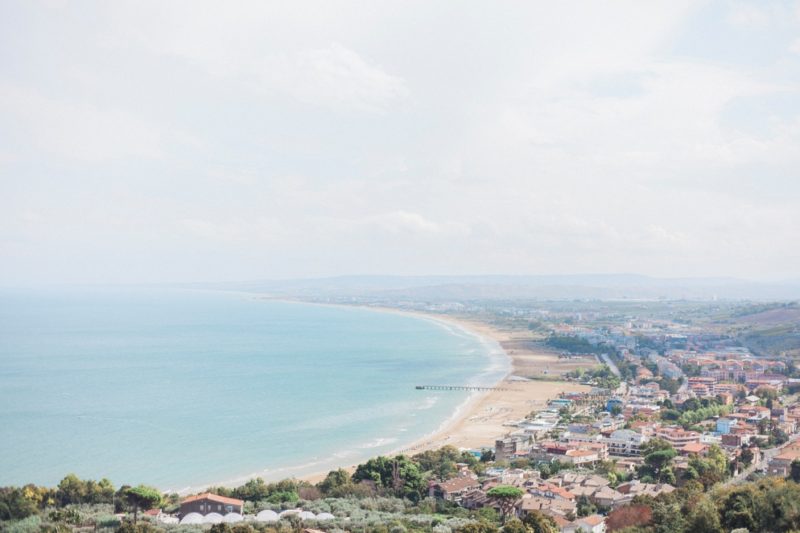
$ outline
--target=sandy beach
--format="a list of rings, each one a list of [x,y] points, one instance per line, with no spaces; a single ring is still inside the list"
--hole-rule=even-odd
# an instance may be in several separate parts
[[[497,343],[511,360],[511,372],[495,386],[508,390],[495,390],[475,394],[435,433],[396,450],[394,453],[413,454],[447,445],[473,449],[494,445],[494,440],[515,430],[510,424],[545,406],[548,400],[557,397],[559,393],[588,390],[587,386],[563,381],[546,381],[547,377],[556,377],[575,368],[596,365],[597,361],[593,357],[563,358],[537,344],[528,331],[505,329],[474,319],[447,315],[408,312],[391,308],[371,308],[370,309],[411,315],[450,323]],[[327,471],[301,477],[309,482],[317,482],[325,478]],[[519,377],[540,377],[536,380],[526,381],[515,379]],[[349,465],[346,469],[353,470],[356,465]]]

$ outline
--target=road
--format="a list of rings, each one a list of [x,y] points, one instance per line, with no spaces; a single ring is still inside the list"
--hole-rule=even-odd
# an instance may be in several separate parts
[[[794,443],[798,439],[793,439],[778,447],[767,449],[762,451],[762,460],[751,465],[740,472],[739,475],[733,477],[723,483],[723,485],[728,485],[741,483],[746,481],[747,476],[757,470],[766,469],[767,466],[770,460],[781,452],[787,445]]]

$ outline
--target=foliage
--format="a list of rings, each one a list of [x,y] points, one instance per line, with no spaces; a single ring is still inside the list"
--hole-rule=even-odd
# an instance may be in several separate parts
[[[538,511],[534,510],[527,513],[522,522],[534,533],[558,533],[560,530],[552,518]]]
[[[478,459],[469,452],[462,452],[452,446],[445,446],[437,450],[428,450],[412,457],[412,461],[416,463],[421,471],[432,474],[435,477],[442,480],[448,479],[457,473],[456,463],[466,463],[469,467],[473,467],[478,463]]]
[[[418,466],[405,456],[399,455],[393,458],[388,458],[383,456],[371,459],[364,464],[358,466],[352,477],[353,481],[369,481],[384,492],[399,496],[406,497],[413,501],[420,501],[427,487]]]
[[[506,518],[513,510],[523,495],[523,491],[516,487],[505,485],[499,485],[492,488],[485,494],[490,498],[499,506],[502,516],[503,522],[505,522]]]
[[[140,486],[128,488],[124,494],[126,500],[133,509],[134,513],[134,523],[137,523],[138,513],[139,510],[147,510],[155,507],[159,505],[162,499],[162,495],[157,489],[142,485],[138,485]]]
[[[613,351],[611,347],[601,344],[595,345],[583,338],[575,336],[570,336],[552,335],[547,339],[546,344],[554,349],[561,350],[574,354],[607,354]]]
[[[656,482],[675,483],[674,474],[670,466],[673,458],[678,454],[669,442],[663,439],[657,438],[648,441],[641,448],[641,452],[644,459],[644,464],[638,468],[638,476],[644,480],[651,480]]]

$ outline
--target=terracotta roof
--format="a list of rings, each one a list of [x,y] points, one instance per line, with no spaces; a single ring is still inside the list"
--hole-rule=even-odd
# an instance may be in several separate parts
[[[681,450],[688,453],[700,453],[704,451],[707,447],[707,445],[700,443],[688,443],[682,447]]]
[[[587,516],[583,518],[578,519],[576,522],[584,523],[591,526],[596,526],[603,522],[606,519],[602,515],[596,514],[593,515]]]
[[[478,481],[472,478],[464,476],[465,477],[458,477],[450,479],[444,482],[438,483],[438,485],[444,492],[454,492],[463,490],[469,488],[481,485]]]
[[[190,503],[195,501],[204,500],[208,500],[220,503],[241,506],[243,506],[244,502],[243,500],[221,496],[216,494],[210,493],[209,492],[200,494],[188,497],[181,502],[183,504]]]

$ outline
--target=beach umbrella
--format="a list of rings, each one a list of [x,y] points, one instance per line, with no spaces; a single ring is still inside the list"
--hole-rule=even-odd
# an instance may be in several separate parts
[[[200,513],[192,512],[183,517],[180,521],[180,524],[191,524],[195,525],[204,523],[204,517]]]
[[[263,522],[277,522],[279,519],[279,515],[275,512],[271,510],[263,510],[255,516],[256,521]]]
[[[223,522],[228,523],[232,523],[239,522],[243,521],[243,516],[240,514],[235,512],[231,512],[226,514],[223,518]]]
[[[217,513],[213,512],[208,514],[204,516],[203,522],[207,524],[220,524],[223,520],[223,516]]]

